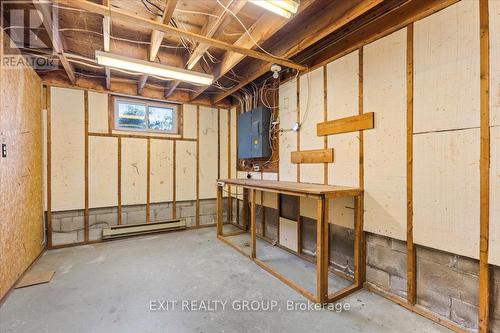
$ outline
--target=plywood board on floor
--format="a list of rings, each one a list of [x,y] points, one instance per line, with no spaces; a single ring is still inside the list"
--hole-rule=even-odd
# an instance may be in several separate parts
[[[491,156],[490,173],[490,229],[489,254],[489,263],[500,266],[500,127],[492,127],[490,134],[490,152]]]
[[[175,162],[176,168],[176,200],[178,201],[195,200],[196,198],[196,142],[184,141],[176,141],[176,158]],[[213,190],[215,193],[215,184]]]
[[[147,139],[122,138],[122,149],[121,154],[122,158],[121,171],[121,185],[122,205],[129,205],[146,204],[147,186]]]
[[[118,188],[118,139],[111,137],[89,137],[89,174],[88,178],[89,194],[89,208],[117,206]]]
[[[479,146],[479,129],[464,130],[422,134],[414,135],[414,180],[413,184],[414,194],[414,216],[413,220],[414,230],[414,243],[477,259],[479,254]]]
[[[292,131],[291,129],[293,125],[297,120],[297,79],[293,79],[279,86],[279,111],[280,127],[285,130],[279,135],[279,154],[280,158],[279,163],[279,177],[280,181],[297,181],[297,167],[290,164],[289,159],[291,152],[297,150],[297,132]]]
[[[375,128],[364,132],[364,154],[365,184],[364,201],[365,209],[364,222],[365,230],[374,233],[403,240],[406,239],[406,216],[407,212],[406,191],[406,48],[406,29],[402,29],[372,43],[365,46],[364,51],[364,71],[363,75],[364,85],[364,109],[375,113]]]
[[[322,149],[324,146],[324,139],[316,135],[316,124],[324,121],[324,100],[323,77],[323,68],[319,68],[300,77],[300,89],[299,93],[300,105],[300,150]],[[299,166],[300,170],[300,181],[310,183],[324,183],[324,165],[322,164],[302,164]],[[284,159],[290,161],[289,157],[280,155],[280,159]]]
[[[332,120],[357,115],[359,112],[359,52],[355,51],[343,57],[338,59],[327,65],[327,108],[328,112],[327,116],[328,120]],[[344,133],[328,137],[328,147],[334,149],[335,154],[334,163],[328,165],[328,180],[329,184],[349,186],[355,187],[359,186],[359,133]]]
[[[89,91],[88,94],[88,107],[89,113],[88,117],[89,125],[89,132],[102,133],[108,133],[109,124],[108,117],[108,102],[109,98],[108,94]]]
[[[173,169],[174,165],[173,150],[174,141],[158,140],[151,140],[150,147],[150,155],[151,159],[150,172],[150,182],[151,198],[150,196],[151,203],[168,202],[173,201]]]
[[[218,176],[218,122],[217,109],[206,107],[200,107],[199,116],[199,152],[200,156],[199,179],[199,198],[202,199],[215,198],[216,194],[216,180]]]
[[[419,21],[414,24],[414,133],[444,130],[470,128],[479,126],[479,86],[480,82],[479,49],[479,1],[461,1]]]
[[[15,289],[23,288],[35,285],[43,284],[48,283],[51,281],[55,273],[55,271],[45,271],[41,272],[28,272],[21,280],[16,286]]]
[[[52,211],[84,209],[85,167],[85,146],[84,113],[84,94],[83,90],[60,88],[52,87],[51,92],[51,175],[52,199]]]

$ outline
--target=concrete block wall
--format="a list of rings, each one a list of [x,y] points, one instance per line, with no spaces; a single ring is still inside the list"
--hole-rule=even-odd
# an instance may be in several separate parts
[[[54,246],[79,243],[84,241],[84,210],[74,210],[72,211],[52,212],[52,237]],[[93,241],[102,239],[102,228],[118,224],[118,211],[117,207],[109,207],[107,208],[97,208],[89,210],[89,240]],[[144,223],[146,220],[146,205],[122,206],[122,224]],[[177,218],[185,218],[187,227],[193,227],[196,223],[196,201],[181,201],[176,203]],[[199,219],[200,225],[208,225],[216,223],[216,218],[217,212],[215,199],[200,200],[200,215]],[[172,218],[173,210],[173,202],[166,202],[164,203],[156,203],[150,205],[150,217],[152,222],[166,220]],[[227,201],[224,197],[224,220],[227,216]]]
[[[416,246],[417,266],[416,282],[417,286],[417,304],[440,316],[448,319],[467,329],[478,329],[478,306],[479,268],[477,260],[421,246]],[[367,281],[390,293],[406,298],[406,261],[406,242],[368,233],[366,238],[367,250],[367,268],[366,273]],[[491,308],[492,332],[500,331],[500,267],[492,266],[492,285]]]

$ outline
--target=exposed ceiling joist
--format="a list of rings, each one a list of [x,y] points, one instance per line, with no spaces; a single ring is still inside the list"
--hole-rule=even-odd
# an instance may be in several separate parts
[[[255,42],[260,45],[271,37],[287,24],[290,20],[270,12],[266,12],[248,29],[252,37],[245,33],[233,44],[236,45],[247,48],[255,48]],[[219,73],[218,74],[215,79],[219,79],[226,74],[241,61],[245,58],[245,55],[231,52],[225,52],[218,69],[213,72]],[[313,3],[315,0],[303,0],[295,17],[296,17]],[[208,87],[204,86],[200,86],[195,89],[196,91],[192,94],[191,99],[195,99],[205,91]]]
[[[151,35],[149,55],[149,61],[154,62],[156,58],[164,37],[164,33],[160,31],[154,29]],[[162,16],[157,18],[157,22],[163,24],[168,25],[173,14],[177,4],[177,0],[166,0],[165,5]],[[142,94],[143,91],[148,78],[148,75],[143,74],[138,83],[138,94]]]
[[[359,17],[385,0],[362,0],[353,6],[351,2],[332,2],[329,7],[324,8],[315,15],[311,16],[298,33],[294,34],[290,34],[280,41],[279,45],[274,48],[273,52],[287,58],[295,55],[337,30],[348,23]],[[268,64],[261,64],[246,75],[246,79],[234,87],[218,94],[214,98],[215,102],[219,101],[234,93],[246,85],[255,80],[270,70]],[[344,10],[339,10],[341,6],[349,6]]]
[[[203,27],[200,34],[210,37],[214,37],[217,31],[223,30],[231,21],[227,17],[232,15],[224,8],[225,7],[236,15],[243,8],[247,1],[245,0],[227,0],[221,3],[225,6],[224,7],[218,5],[210,17],[208,22]],[[198,43],[198,44],[186,63],[186,68],[191,70],[198,62],[210,46],[204,43]],[[177,80],[172,82],[165,95],[168,98],[175,90],[180,83],[181,82]]]
[[[213,47],[243,54],[250,57],[262,60],[267,62],[279,64],[283,66],[303,71],[307,69],[306,67],[295,63],[284,58],[280,58],[268,55],[264,53],[242,47],[211,38],[206,37],[195,33],[170,26],[145,18],[113,8],[109,9],[107,7],[84,0],[52,0],[53,2],[79,9],[85,10],[89,12],[105,16],[111,16],[112,19],[121,21],[129,25],[134,25],[154,30],[158,30],[169,36],[175,38],[186,37],[201,43],[205,43]]]
[[[73,85],[76,81],[76,78],[74,69],[71,63],[67,59],[65,55],[62,41],[58,26],[59,22],[56,20],[52,20],[53,16],[51,12],[51,8],[55,8],[47,4],[49,3],[43,3],[39,1],[34,1],[34,5],[46,31],[52,43],[54,50],[57,54],[60,62],[64,69],[69,79]]]
[[[110,50],[111,28],[111,18],[108,16],[104,16],[103,21],[103,47],[105,52],[109,52]],[[106,82],[106,87],[109,91],[111,84],[111,72],[109,68],[105,68]],[[110,0],[103,0],[103,6],[110,7]]]

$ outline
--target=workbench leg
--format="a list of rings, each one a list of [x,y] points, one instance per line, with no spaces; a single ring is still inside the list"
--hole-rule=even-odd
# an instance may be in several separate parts
[[[217,207],[217,235],[219,236],[223,236],[223,186],[218,184],[217,185],[217,197],[216,201]]]
[[[251,218],[250,224],[251,232],[251,258],[256,258],[256,191],[253,189],[250,190],[251,200],[251,212],[250,210]]]
[[[354,237],[354,284],[358,286],[363,283],[363,266],[364,262],[363,257],[363,244],[364,240],[363,233],[363,213],[362,200],[361,196],[355,196],[354,199],[355,212]]]
[[[243,188],[243,198],[242,217],[242,225],[244,230],[248,230],[248,205],[249,207],[248,192],[249,190],[245,188]]]
[[[327,224],[325,210],[326,206],[324,197],[322,197],[317,200],[317,299],[319,303],[324,303],[328,298],[328,241]]]

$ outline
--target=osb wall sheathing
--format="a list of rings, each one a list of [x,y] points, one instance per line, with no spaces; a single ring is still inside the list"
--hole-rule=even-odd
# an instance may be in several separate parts
[[[0,142],[7,144],[7,158],[1,158],[0,167],[0,299],[2,299],[15,282],[43,250],[44,243],[43,228],[42,177],[42,91],[41,80],[31,68],[19,67],[15,69],[7,68],[2,65],[0,72]],[[9,41],[7,36],[1,32],[1,45],[6,45]],[[4,54],[2,49],[0,60],[3,65]]]

